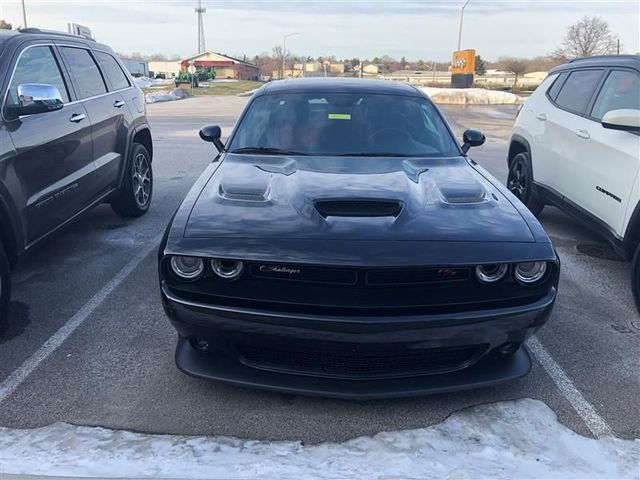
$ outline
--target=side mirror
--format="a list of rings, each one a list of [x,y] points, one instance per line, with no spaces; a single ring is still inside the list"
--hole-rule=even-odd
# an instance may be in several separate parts
[[[603,117],[601,122],[603,127],[609,129],[626,131],[640,133],[640,110],[632,109],[619,109],[607,112]]]
[[[463,134],[463,143],[462,147],[463,153],[467,153],[470,148],[483,145],[485,141],[486,137],[482,132],[476,130],[468,129]]]
[[[201,128],[199,132],[200,138],[205,141],[213,143],[219,152],[222,152],[224,149],[224,145],[221,139],[221,127],[214,125],[208,125]]]
[[[30,83],[19,85],[17,89],[18,101],[18,105],[12,105],[8,107],[8,111],[16,117],[23,115],[39,114],[62,109],[64,105],[61,94],[55,86],[46,84],[41,84]]]

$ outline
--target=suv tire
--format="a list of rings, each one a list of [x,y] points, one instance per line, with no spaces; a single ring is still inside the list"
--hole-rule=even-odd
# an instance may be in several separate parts
[[[637,248],[633,257],[632,263],[631,280],[631,285],[637,309],[640,313],[640,243]]]
[[[11,276],[9,263],[2,244],[0,241],[0,331],[2,331],[4,322],[7,321],[11,289]]]
[[[507,182],[507,187],[536,217],[540,214],[544,207],[544,203],[540,201],[533,182],[533,176],[530,157],[528,152],[523,152],[516,155],[513,159],[510,165]]]
[[[134,143],[131,152],[131,156],[127,164],[123,183],[120,189],[111,203],[113,210],[118,214],[125,217],[138,217],[144,214],[148,211],[151,201],[153,190],[153,175],[150,155],[148,151],[142,144]]]

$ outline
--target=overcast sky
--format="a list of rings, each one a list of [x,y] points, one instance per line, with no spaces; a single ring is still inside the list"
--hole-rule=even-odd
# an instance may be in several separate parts
[[[274,45],[281,44],[283,33],[300,32],[288,39],[288,49],[297,54],[316,56],[333,54],[340,58],[369,58],[386,54],[398,58],[446,61],[457,45],[460,9],[465,0],[434,1],[430,0],[321,0],[317,1],[291,0],[202,0],[207,10],[204,19],[207,49],[239,56],[270,52]],[[475,48],[484,58],[493,59],[502,56],[531,57],[550,53],[561,41],[567,26],[586,15],[599,15],[609,22],[613,32],[618,34],[627,53],[640,52],[640,2],[633,0],[592,1],[586,0],[517,0],[505,1],[471,0],[465,11],[462,48]],[[134,52],[191,55],[197,48],[196,0],[26,0],[28,25],[65,31],[68,22],[80,23],[92,29],[95,38],[124,53]],[[0,0],[0,17],[15,25],[22,25],[21,0]]]

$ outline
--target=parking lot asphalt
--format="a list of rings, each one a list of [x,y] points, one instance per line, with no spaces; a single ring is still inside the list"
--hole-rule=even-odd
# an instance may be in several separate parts
[[[266,440],[285,439],[311,443],[342,440],[384,431],[424,427],[440,422],[454,411],[477,404],[528,397],[544,401],[556,412],[561,422],[583,435],[610,431],[621,438],[640,438],[639,399],[640,319],[634,307],[629,283],[630,265],[616,258],[603,242],[570,217],[553,208],[546,208],[540,219],[553,240],[562,262],[560,293],[552,318],[533,341],[534,365],[529,376],[503,386],[459,393],[397,400],[353,402],[268,393],[193,379],[177,371],[173,359],[176,335],[163,314],[158,291],[155,254],[158,238],[186,192],[214,155],[213,147],[198,138],[197,129],[207,122],[221,125],[226,136],[248,98],[208,96],[149,106],[148,113],[155,141],[154,198],[150,212],[141,219],[123,220],[104,205],[94,210],[26,257],[14,276],[15,287],[8,328],[0,337],[0,426],[19,428],[37,427],[59,422],[147,432],[204,435],[224,435]],[[441,107],[459,137],[465,128],[482,129],[488,136],[487,144],[472,151],[472,157],[503,182],[506,178],[506,150],[515,107],[507,106]]]

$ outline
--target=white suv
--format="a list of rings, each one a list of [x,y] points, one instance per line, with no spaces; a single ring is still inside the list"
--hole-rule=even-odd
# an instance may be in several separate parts
[[[507,186],[535,215],[539,214],[546,204],[553,204],[585,221],[596,231],[609,240],[620,254],[633,261],[632,281],[636,304],[640,310],[640,56],[608,56],[579,59],[555,68],[522,107],[515,122],[508,155],[509,174]]]

